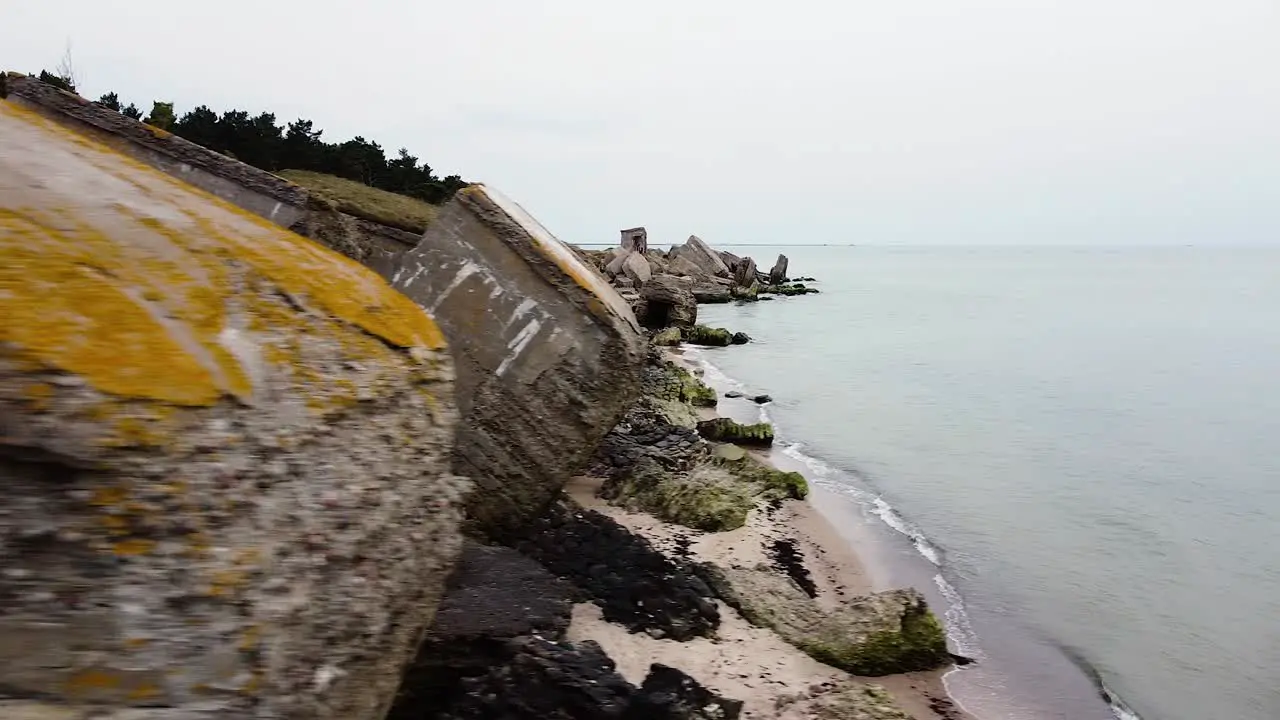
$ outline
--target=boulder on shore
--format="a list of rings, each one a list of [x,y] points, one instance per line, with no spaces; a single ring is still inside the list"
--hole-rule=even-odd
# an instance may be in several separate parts
[[[899,589],[853,598],[830,610],[823,608],[790,579],[767,568],[722,567],[704,564],[704,575],[720,597],[754,625],[771,628],[787,641],[819,661],[857,675],[878,676],[935,669],[952,663],[942,626],[929,610],[923,596],[915,589]]]
[[[733,275],[735,285],[742,288],[749,288],[758,286],[759,282],[757,268],[754,260],[749,257],[744,257],[735,267]]]
[[[652,336],[651,343],[656,346],[663,347],[671,347],[679,345],[682,341],[682,334],[679,327],[669,326]]]
[[[702,465],[689,472],[671,472],[647,456],[630,468],[611,477],[601,487],[600,496],[612,504],[632,510],[646,512],[667,521],[706,532],[722,532],[742,527],[755,504],[752,489],[726,470],[709,464]]]
[[[731,273],[741,259],[741,257],[735,254],[727,251],[716,251]]]
[[[713,276],[696,264],[675,252],[673,247],[672,255],[666,259],[667,265],[667,272],[671,274],[693,278],[696,283],[710,283]]]
[[[697,316],[697,302],[691,290],[691,283],[687,280],[671,275],[655,275],[642,286],[641,295],[645,302],[643,316],[639,318],[641,324],[647,327],[654,328],[676,327],[687,328],[696,324]]]
[[[696,236],[691,235],[684,245],[673,247],[669,255],[687,260],[700,268],[709,275],[724,277],[729,277],[731,273],[718,253],[711,248],[702,240]]]
[[[730,287],[717,283],[711,283],[695,284],[692,289],[692,293],[695,299],[699,303],[712,304],[727,303],[733,299]]]
[[[745,525],[748,515],[762,501],[805,498],[809,487],[800,473],[778,471],[743,453],[721,452],[717,450],[716,457],[686,471],[670,470],[651,458],[642,458],[632,466],[614,474],[601,487],[600,496],[616,506],[649,513],[664,520],[706,532],[721,532],[737,529]],[[740,449],[732,444],[721,448]]]
[[[729,330],[722,328],[714,328],[702,325],[694,325],[684,331],[685,341],[691,344],[718,347],[724,347],[732,344],[733,334]]]
[[[706,439],[718,442],[725,442],[744,445],[769,447],[773,444],[774,434],[772,425],[768,423],[746,424],[739,423],[729,418],[715,418],[699,422],[697,426],[698,433]]]
[[[760,285],[756,281],[747,286],[742,286],[734,285],[730,290],[730,296],[736,300],[748,302],[753,302],[759,299],[758,295],[761,289]]]
[[[630,278],[636,287],[642,287],[652,278],[652,270],[648,260],[642,252],[632,251],[624,259],[622,265],[622,272],[626,277]]]
[[[779,254],[777,260],[769,273],[769,283],[772,285],[779,285],[786,282],[788,266],[789,262],[787,256],[783,254]]]

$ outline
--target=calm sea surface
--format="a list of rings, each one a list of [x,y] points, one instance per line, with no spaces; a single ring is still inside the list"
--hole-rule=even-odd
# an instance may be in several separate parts
[[[861,248],[787,248],[793,274],[818,276],[822,294],[747,305],[701,306],[701,322],[748,332],[755,340],[747,346],[699,352],[713,378],[774,396],[766,416],[776,423],[785,452],[829,490],[825,502],[847,503],[849,536],[867,547],[877,582],[920,585],[947,614],[954,641],[982,662],[947,678],[954,695],[983,719],[1058,718],[1081,720],[1130,715],[1102,700],[1090,673],[1143,720],[1275,720],[1280,717],[1280,249],[919,249]],[[778,249],[739,248],[767,269]]]

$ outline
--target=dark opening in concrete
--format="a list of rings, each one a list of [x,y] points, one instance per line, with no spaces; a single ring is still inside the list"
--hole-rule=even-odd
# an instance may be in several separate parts
[[[642,324],[647,328],[654,329],[662,329],[668,326],[672,309],[672,304],[663,302],[650,300],[647,304],[641,320]]]

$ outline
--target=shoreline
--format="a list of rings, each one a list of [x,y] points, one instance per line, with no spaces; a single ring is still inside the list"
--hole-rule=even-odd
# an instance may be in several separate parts
[[[1026,686],[1026,677],[1015,673],[1010,661],[1020,657],[1080,677],[1065,684],[1087,685],[1102,705],[1089,713],[1101,711],[1109,720],[1142,720],[1087,662],[1051,642],[993,626],[1002,619],[968,607],[953,578],[948,577],[941,550],[918,528],[870,489],[847,484],[848,471],[808,454],[803,443],[775,443],[768,456],[779,469],[800,471],[810,481],[810,501],[832,527],[838,541],[856,553],[875,591],[912,584],[924,591],[940,620],[945,616],[948,641],[954,651],[978,661],[969,667],[955,666],[940,673],[939,683],[962,717],[976,719],[1014,717],[1035,720],[1057,717],[1054,703],[1040,704],[1036,685]],[[775,422],[766,405],[757,405],[746,399],[761,389],[727,373],[712,361],[719,349],[695,347],[678,360],[682,366],[696,372],[703,381],[715,387],[721,400],[727,390],[744,393],[726,409],[737,422]],[[1006,682],[1011,679],[1022,684],[1011,696]],[[994,643],[990,657],[984,646]]]
[[[735,610],[717,600],[723,622],[715,640],[702,638],[681,642],[654,638],[604,621],[598,608],[588,602],[575,606],[567,637],[572,641],[595,640],[614,659],[622,676],[634,682],[642,678],[651,663],[673,664],[713,691],[744,702],[743,719],[804,718],[810,715],[786,705],[788,697],[806,693],[816,694],[851,683],[881,686],[891,694],[896,706],[917,720],[977,720],[958,706],[947,692],[944,677],[956,669],[955,664],[932,671],[873,677],[857,677],[815,660],[770,629],[752,626]],[[855,546],[814,500],[834,506],[849,500],[812,484],[810,498],[760,504],[742,528],[720,532],[702,532],[612,505],[596,495],[605,478],[581,474],[567,485],[564,492],[581,507],[604,514],[651,543],[659,551],[677,560],[780,568],[779,557],[769,548],[788,547],[811,580],[817,605],[829,609],[848,599],[885,589],[876,586]],[[699,377],[704,371],[676,348],[662,351],[663,357]],[[780,448],[749,451],[761,463],[776,468]],[[723,416],[716,408],[697,408],[700,421]],[[713,385],[718,397],[725,391]]]

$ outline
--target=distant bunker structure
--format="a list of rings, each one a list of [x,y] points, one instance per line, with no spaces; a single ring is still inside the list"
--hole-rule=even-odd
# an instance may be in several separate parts
[[[636,395],[643,344],[634,314],[613,288],[519,205],[482,184],[466,188],[445,205],[422,237],[338,211],[298,185],[129,118],[96,103],[18,74],[8,75],[9,100],[281,226],[293,229],[366,265],[431,314],[445,334],[456,365],[457,400],[460,414],[454,469],[476,483],[467,508],[473,528],[496,537],[515,529],[548,504]],[[624,230],[624,242],[645,244],[644,228]]]
[[[637,227],[635,228],[625,229],[621,231],[620,247],[625,250],[631,250],[639,252],[643,254],[647,251],[647,230],[643,227]]]

